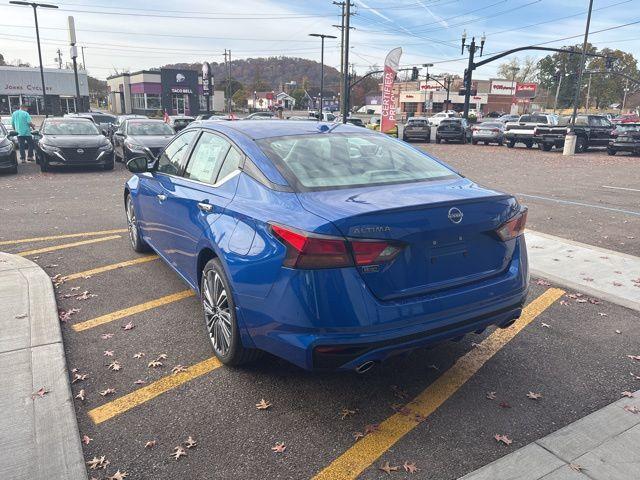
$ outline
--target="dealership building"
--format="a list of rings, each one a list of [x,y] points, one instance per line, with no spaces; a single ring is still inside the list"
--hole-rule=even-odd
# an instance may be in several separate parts
[[[0,66],[0,115],[8,115],[19,108],[24,103],[28,104],[30,113],[36,115],[44,114],[41,76],[38,68],[13,67],[8,66]],[[45,84],[48,114],[58,115],[79,111],[85,111],[89,109],[89,92],[86,72],[78,71],[78,79],[80,94],[80,102],[76,97],[76,88],[74,71],[65,69],[44,69]]]
[[[202,76],[198,71],[183,69],[163,69],[156,70],[145,70],[132,73],[125,73],[113,76],[107,78],[109,109],[116,114],[161,114],[166,111],[170,115],[190,115],[194,116],[207,112],[207,97],[203,95]],[[225,107],[224,91],[214,89],[209,99],[210,111],[223,111]]]

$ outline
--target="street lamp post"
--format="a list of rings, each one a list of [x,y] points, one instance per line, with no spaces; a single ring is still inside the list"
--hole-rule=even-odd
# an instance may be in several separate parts
[[[472,78],[474,67],[475,69],[474,59],[476,52],[480,51],[480,56],[482,56],[484,47],[486,40],[486,35],[482,34],[480,45],[477,45],[473,36],[470,45],[466,45],[467,34],[465,29],[462,36],[462,42],[461,51],[463,55],[466,47],[469,53],[468,66],[465,72],[464,81],[465,93],[463,117],[468,120],[468,116],[470,100],[472,84]]]
[[[56,9],[59,7],[57,5],[20,1],[12,0],[10,4],[27,6],[31,6],[33,9],[35,22],[35,26],[39,60],[39,65],[41,77],[41,81],[43,100],[43,109],[45,117],[47,116],[46,93],[44,74],[39,33],[37,10],[38,7],[47,8],[52,8]]]
[[[512,68],[511,66],[512,78],[511,77],[512,83],[511,87],[512,91],[512,109],[515,102],[516,100],[515,95],[516,91],[515,78],[517,74],[520,70],[520,67],[514,66]]]
[[[428,91],[427,84],[429,80],[429,76],[428,69],[429,67],[433,67],[435,65],[432,63],[427,63],[422,65],[425,69],[426,67],[425,83],[424,96],[423,113],[426,117],[427,103],[427,93]]]
[[[313,33],[308,36],[321,38],[321,74],[320,83],[319,106],[319,115],[317,119],[322,120],[323,106],[323,99],[324,77],[324,42],[326,38],[336,39],[336,36],[323,34],[317,34]]]

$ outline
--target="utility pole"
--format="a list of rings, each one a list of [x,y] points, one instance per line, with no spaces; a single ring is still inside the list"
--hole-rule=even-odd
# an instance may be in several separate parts
[[[230,115],[232,112],[232,100],[231,95],[232,97],[231,76],[231,51],[229,48],[228,53],[228,90],[229,94],[228,99],[228,109]]]
[[[341,25],[333,25],[333,27],[340,29],[341,33],[340,46],[341,50],[340,59],[340,78],[342,79],[346,73],[345,71],[344,58],[344,47],[345,15],[345,7],[346,5],[344,1],[340,2],[334,1],[332,3],[337,6],[341,7]],[[340,99],[343,103],[345,98],[344,91],[344,84],[341,80],[340,89]],[[340,110],[342,110],[342,103],[340,105]]]
[[[620,111],[621,115],[623,113],[626,103],[627,95],[629,91],[629,81],[627,78],[626,83],[624,90],[623,100]]]
[[[349,62],[349,47],[350,25],[351,7],[352,5],[351,0],[346,0],[345,11],[343,37],[344,35],[343,54],[343,61],[345,72],[343,75],[343,98],[341,114],[342,114],[342,122],[347,124],[347,120],[349,111],[350,90],[349,85],[349,75],[347,74]]]
[[[62,69],[62,56],[61,51],[58,47],[57,52],[58,56],[57,57],[58,69]]]
[[[589,76],[587,92],[586,97],[586,111],[587,115],[589,113],[590,95],[591,85],[592,75],[590,72]]]
[[[68,16],[68,30],[70,46],[70,55],[72,59],[73,64],[73,68],[75,80],[76,96],[76,101],[75,110],[76,112],[84,110],[81,105],[81,98],[80,94],[79,85],[77,65],[77,49],[76,45],[75,24],[73,16]]]
[[[84,51],[85,50],[85,46],[81,46],[82,62],[82,66],[84,71],[86,72],[87,68],[86,67]]]
[[[325,38],[329,38],[334,39],[338,37],[330,35],[323,34],[319,34],[311,33],[309,36],[321,38],[321,67],[320,90],[319,100],[318,115],[318,120],[321,121],[323,120],[323,106],[324,72],[324,46]]]
[[[474,61],[475,53],[479,51],[481,57],[486,39],[484,32],[481,38],[481,42],[479,46],[475,43],[475,37],[472,37],[471,45],[466,45],[467,34],[465,29],[462,36],[462,46],[461,53],[464,54],[465,46],[469,53],[468,66],[465,71],[464,80],[465,94],[463,115],[464,119],[468,119],[472,82],[473,71],[476,67]]]
[[[558,83],[556,90],[554,102],[553,113],[556,113],[559,96],[563,78],[564,78],[564,74],[559,74],[559,78]]]

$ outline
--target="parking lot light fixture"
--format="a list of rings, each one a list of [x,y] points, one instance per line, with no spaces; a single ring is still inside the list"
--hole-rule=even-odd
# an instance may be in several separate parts
[[[38,24],[37,9],[38,7],[45,8],[58,9],[57,5],[13,0],[8,3],[15,5],[26,6],[30,6],[33,8],[37,43],[39,61],[39,65],[41,77],[41,82],[43,101],[43,111],[46,118],[47,115],[47,111],[46,92],[42,58]]]
[[[324,77],[324,42],[326,38],[336,39],[338,37],[331,35],[311,33],[309,36],[321,38],[321,74],[320,83],[319,106],[319,116],[318,118],[321,122],[323,115],[323,99]]]

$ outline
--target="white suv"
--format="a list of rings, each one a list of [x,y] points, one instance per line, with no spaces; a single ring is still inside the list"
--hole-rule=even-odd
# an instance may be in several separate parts
[[[430,125],[439,126],[441,121],[448,118],[458,118],[458,116],[457,112],[449,110],[450,111],[445,112],[441,112],[434,115],[428,119]]]

